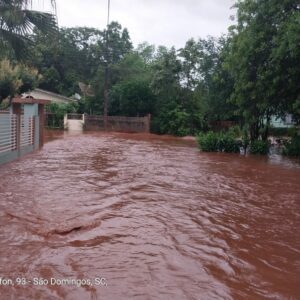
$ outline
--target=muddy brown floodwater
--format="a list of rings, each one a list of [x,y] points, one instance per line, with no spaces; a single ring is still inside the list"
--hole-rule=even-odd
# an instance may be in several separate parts
[[[300,299],[300,161],[291,161],[275,156],[270,158],[244,157],[237,155],[200,153],[193,141],[148,135],[90,133],[82,135],[62,135],[48,141],[43,149],[12,163],[0,166],[0,299],[9,299],[164,299]],[[79,285],[90,280],[90,285]]]

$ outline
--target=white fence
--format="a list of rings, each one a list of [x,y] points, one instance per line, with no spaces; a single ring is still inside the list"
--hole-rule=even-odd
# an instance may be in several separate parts
[[[1,114],[0,117],[0,153],[4,153],[9,151],[13,151],[17,149],[17,120],[16,115],[6,114]]]
[[[39,117],[37,116],[17,115],[5,113],[0,113],[0,164],[13,160],[27,153],[31,152],[39,147]]]
[[[30,116],[31,117],[26,117],[22,115],[21,118],[21,128],[20,126],[21,132],[21,139],[20,143],[21,147],[32,145],[34,144],[34,117]]]

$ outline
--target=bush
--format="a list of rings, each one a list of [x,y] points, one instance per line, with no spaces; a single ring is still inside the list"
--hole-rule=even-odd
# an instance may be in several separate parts
[[[227,133],[236,138],[238,138],[242,136],[243,132],[243,130],[239,127],[241,126],[236,125],[231,127],[230,127],[227,132]]]
[[[295,127],[290,127],[289,129],[288,127],[288,132],[287,132],[289,137],[293,137],[292,138],[298,135],[298,129]]]
[[[258,140],[254,140],[256,141],[252,141],[250,145],[250,153],[253,154],[260,154],[264,155],[268,154],[269,150],[269,143],[266,141]]]
[[[298,135],[299,136],[294,136],[290,141],[285,144],[283,150],[283,154],[289,156],[293,156],[300,157],[300,136]]]
[[[63,128],[64,126],[64,115],[68,113],[77,113],[79,107],[78,103],[74,102],[70,102],[72,103],[50,103],[50,104],[46,106],[46,111],[50,114],[47,114],[46,126],[49,128]]]
[[[285,136],[293,137],[297,132],[297,128],[296,127],[284,128],[272,128],[272,126],[269,130],[269,134],[276,137]]]
[[[9,97],[13,97],[18,94],[21,94],[30,90],[34,89],[38,83],[40,77],[37,70],[27,67],[21,64],[13,65],[10,61],[6,60],[2,60],[0,63],[0,104],[5,99]]]
[[[218,150],[218,134],[211,131],[205,134],[203,133],[199,134],[199,135],[197,138],[198,143],[202,151],[207,152],[217,152]]]
[[[211,131],[205,134],[203,133],[198,136],[197,140],[200,147],[202,151],[207,152],[224,152],[231,153],[229,152],[238,153],[240,152],[240,142],[235,139],[230,133],[215,133]]]
[[[190,134],[190,130],[189,121],[190,115],[184,110],[179,107],[175,107],[174,109],[171,109],[167,111],[162,112],[158,118],[159,125],[159,129],[160,133],[167,134],[169,134],[179,136],[185,136]]]
[[[218,150],[223,152],[232,153],[239,153],[240,151],[240,146],[241,143],[234,138],[233,136],[228,133],[221,133],[219,134],[218,145]]]
[[[280,128],[276,127],[278,128],[272,127],[270,127],[269,130],[269,134],[272,136],[278,137],[283,136],[287,136],[288,134],[288,128],[284,128],[278,127]]]

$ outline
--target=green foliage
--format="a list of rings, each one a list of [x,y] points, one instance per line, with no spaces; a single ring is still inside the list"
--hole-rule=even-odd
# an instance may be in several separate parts
[[[299,123],[300,117],[300,88],[298,80],[300,76],[300,39],[299,30],[300,14],[299,7],[294,0],[279,1],[275,0],[236,0],[237,13],[236,24],[229,29],[228,35],[219,38],[189,39],[183,48],[179,49],[153,46],[146,42],[133,49],[128,31],[115,21],[108,25],[108,31],[85,27],[61,28],[55,35],[29,29],[27,37],[35,44],[31,49],[31,56],[27,58],[27,64],[36,68],[42,76],[39,87],[68,96],[81,92],[82,98],[79,111],[94,114],[102,114],[103,110],[104,79],[105,69],[109,67],[109,115],[141,116],[151,112],[154,132],[179,135],[195,134],[200,131],[205,131],[222,121],[233,121],[240,125],[243,130],[231,129],[227,136],[219,137],[218,151],[238,151],[230,137],[241,139],[245,149],[251,141],[260,139],[267,140],[271,117],[292,113],[295,121]],[[0,32],[0,56],[10,55],[14,57],[13,51],[7,54],[5,50],[9,43],[2,38]],[[30,75],[22,74],[25,90],[30,86]],[[21,3],[31,3],[31,1],[13,1],[19,11]],[[79,88],[78,82],[90,87],[88,92],[83,88]],[[18,81],[11,77],[12,87],[18,85]],[[0,19],[5,14],[1,10]],[[12,2],[4,0],[6,4]]]
[[[63,117],[66,113],[76,113],[78,110],[79,106],[77,102],[71,102],[69,103],[50,103],[50,104],[46,106],[46,111]]]
[[[36,28],[43,32],[53,34],[57,29],[56,19],[54,15],[50,13],[36,11],[31,9],[33,1],[27,0],[16,0],[12,1],[8,0],[2,0],[0,3],[0,46],[6,53],[7,58],[13,51],[13,55],[18,59],[24,58],[29,55],[29,46],[32,45],[32,40],[29,36],[32,32],[32,28]],[[50,1],[55,7],[55,0]]]
[[[293,137],[297,136],[298,132],[298,128],[296,127],[290,127],[289,129],[288,127],[287,134],[289,137]]]
[[[50,104],[46,106],[46,110],[49,115],[47,118],[47,127],[52,128],[63,128],[64,126],[64,118],[65,114],[70,113],[78,113],[79,109],[79,104],[76,102],[72,102],[68,103],[50,103]]]
[[[209,133],[200,133],[197,138],[197,140],[201,150],[205,152],[218,152],[219,150],[218,141],[219,143],[219,134],[211,131],[207,132]]]
[[[247,152],[248,147],[250,144],[250,140],[249,131],[248,127],[243,127],[241,130],[242,134],[241,135],[241,145],[243,149],[245,155]]]
[[[142,58],[145,64],[149,64],[153,62],[155,58],[154,56],[155,54],[155,46],[150,44],[146,42],[143,43],[138,45],[136,50],[137,50],[138,55]]]
[[[279,127],[277,128],[271,127],[269,130],[269,134],[272,136],[278,137],[283,136],[287,136],[292,137],[296,135],[297,131],[298,131],[296,127],[292,127],[288,128],[284,127],[283,128]]]
[[[284,1],[272,0],[259,1],[253,0],[240,0],[236,2],[237,14],[237,25],[231,27],[231,45],[229,54],[225,61],[229,72],[234,80],[233,90],[230,96],[231,100],[238,108],[238,113],[244,120],[249,125],[251,140],[259,139],[260,134],[265,140],[266,125],[264,119],[274,115],[279,115],[291,109],[294,103],[299,97],[300,88],[297,80],[300,76],[299,25],[300,15],[299,6],[295,0],[288,0]]]
[[[239,127],[241,126],[236,125],[231,127],[230,127],[227,132],[230,136],[232,136],[236,138],[240,138],[243,134],[243,130]]]
[[[218,143],[219,151],[223,152],[232,153],[239,153],[241,144],[240,141],[236,140],[230,133],[220,133],[219,135],[219,139]]]
[[[276,127],[271,127],[269,130],[269,134],[272,136],[278,137],[283,136],[287,136],[288,134],[288,128],[282,128],[278,127],[274,128]]]
[[[139,116],[144,116],[148,114],[148,113],[152,113],[155,105],[155,97],[152,92],[147,81],[141,80],[130,80],[132,81],[127,81],[114,85],[111,91],[110,96],[110,114],[115,115],[124,115],[132,117]]]
[[[176,135],[177,136],[185,136],[189,134],[190,134],[189,121],[189,115],[183,110],[178,106],[171,109],[169,109],[161,113],[158,118],[159,122],[159,127],[160,133]]]
[[[29,68],[21,64],[13,65],[7,60],[2,60],[4,61],[0,61],[0,104],[5,99],[9,97],[13,97],[16,95],[21,94],[30,90],[34,89],[38,83],[39,77],[37,70],[33,69],[34,68]]]
[[[127,53],[131,52],[132,47],[128,31],[116,22],[112,22],[109,26],[108,37],[109,35],[109,47],[107,52],[106,47],[106,30],[102,31],[94,28],[80,27],[62,28],[54,35],[46,34],[36,29],[30,37],[34,44],[31,50],[31,56],[27,58],[26,62],[38,69],[43,78],[40,83],[40,88],[64,95],[70,96],[76,93],[83,93],[79,88],[78,83],[92,84],[95,91],[98,85],[104,85],[104,81],[103,76],[98,75],[104,72],[104,69],[107,62],[112,70],[110,81],[112,85],[116,82],[114,77],[118,75],[114,70],[114,66],[124,59]],[[95,96],[94,101],[101,101],[99,95]],[[101,94],[101,88],[95,92]],[[86,107],[89,112],[91,107]],[[92,98],[92,95],[87,96]]]
[[[283,154],[289,156],[291,156],[300,157],[300,135],[295,135],[289,142],[285,143],[283,150]]]
[[[232,134],[228,132],[227,133],[221,132],[218,133],[210,131],[207,133],[200,133],[197,138],[200,149],[205,152],[220,152],[235,153],[239,153],[241,144],[240,141],[236,140]]]
[[[258,154],[265,155],[269,153],[269,145],[268,141],[258,140],[254,140],[256,141],[252,141],[250,145],[250,153],[253,154]]]
[[[61,79],[59,72],[58,72],[54,66],[50,66],[52,67],[46,68],[43,70],[43,74],[39,87],[43,89],[57,93],[61,92],[59,90]]]

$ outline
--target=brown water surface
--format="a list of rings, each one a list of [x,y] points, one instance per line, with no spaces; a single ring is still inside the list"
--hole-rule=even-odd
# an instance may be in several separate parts
[[[91,133],[82,135],[69,135],[59,134],[57,139],[50,138],[42,150],[29,155],[20,160],[0,167],[0,277],[14,280],[18,277],[28,279],[89,279],[93,285],[86,286],[27,283],[23,285],[0,285],[0,299],[173,299],[300,299],[300,163],[275,156],[270,158],[246,157],[237,155],[200,153],[193,141],[152,135]],[[97,285],[94,279],[104,277],[106,285]]]

